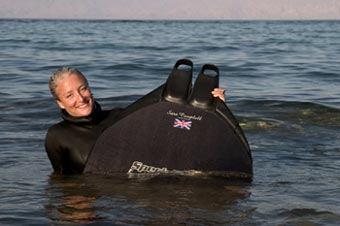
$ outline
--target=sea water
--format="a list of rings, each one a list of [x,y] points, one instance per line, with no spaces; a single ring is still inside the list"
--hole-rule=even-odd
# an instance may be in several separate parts
[[[340,21],[98,21],[76,20],[0,20],[0,225],[237,225],[338,225],[340,220]],[[143,180],[130,180],[122,177],[52,176],[52,168],[44,149],[44,140],[47,128],[60,120],[59,110],[48,90],[48,78],[59,66],[71,66],[79,68],[88,78],[96,100],[106,109],[126,106],[164,83],[174,64],[179,58],[188,58],[194,62],[194,76],[206,62],[220,67],[220,86],[226,89],[227,104],[238,120],[249,142],[253,154],[254,176],[252,182],[230,181],[219,178],[163,178]]]

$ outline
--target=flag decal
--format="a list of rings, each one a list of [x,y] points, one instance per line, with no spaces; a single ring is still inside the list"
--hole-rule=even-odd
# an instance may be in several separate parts
[[[187,120],[183,119],[176,118],[174,122],[173,127],[176,128],[190,130],[192,125],[192,121]]]

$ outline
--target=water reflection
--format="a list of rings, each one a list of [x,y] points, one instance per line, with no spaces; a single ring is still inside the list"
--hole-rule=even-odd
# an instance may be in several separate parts
[[[45,207],[47,212],[48,217],[52,220],[59,223],[65,223],[70,222],[82,224],[86,224],[90,223],[95,222],[101,219],[99,216],[96,216],[94,204],[97,198],[93,195],[87,189],[85,185],[85,181],[82,181],[82,178],[78,176],[69,176],[71,177],[51,175],[49,182],[49,185],[46,191],[48,199],[48,203]]]
[[[69,195],[71,196],[66,196],[61,198],[60,203],[61,201],[61,204],[58,208],[58,218],[62,221],[68,221],[80,223],[90,223],[94,221],[96,221],[101,218],[96,216],[95,215],[95,210],[93,206],[93,202],[94,203],[96,199],[93,197],[88,197],[80,195]]]
[[[245,199],[250,196],[249,188],[249,184],[241,181],[235,181],[231,182],[220,178],[199,178],[177,177],[169,177],[142,179],[128,179],[124,177],[80,176],[51,176],[49,182],[49,188],[46,190],[49,201],[46,207],[47,214],[53,221],[61,224],[74,223],[84,224],[95,223],[134,225],[176,225],[181,224],[208,225],[225,224],[239,222],[253,214],[243,208],[237,208],[239,201]]]

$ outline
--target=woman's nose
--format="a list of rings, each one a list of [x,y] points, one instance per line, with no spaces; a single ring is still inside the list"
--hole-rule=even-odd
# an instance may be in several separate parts
[[[86,95],[85,97],[81,92],[77,92],[76,98],[77,97],[76,99],[79,101],[84,101],[86,99]]]

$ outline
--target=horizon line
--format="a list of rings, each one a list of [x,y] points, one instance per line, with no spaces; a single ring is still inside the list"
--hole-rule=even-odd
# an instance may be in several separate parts
[[[281,19],[271,18],[266,19],[260,18],[262,19],[256,18],[252,19],[246,18],[223,18],[219,19],[213,18],[194,18],[190,19],[186,18],[170,18],[172,19],[167,18],[161,19],[163,18],[156,18],[150,19],[152,18],[118,18],[53,18],[31,17],[0,17],[0,20],[54,20],[69,21],[73,20],[74,21],[79,20],[86,21],[340,21],[340,18],[333,18],[335,19],[327,18],[318,18],[313,19],[309,18],[283,18],[285,19],[279,18]]]

